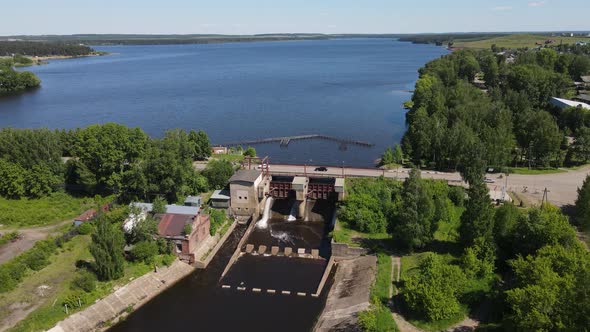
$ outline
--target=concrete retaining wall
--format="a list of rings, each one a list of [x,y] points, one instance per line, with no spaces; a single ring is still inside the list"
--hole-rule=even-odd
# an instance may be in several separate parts
[[[347,244],[334,242],[332,239],[331,246],[332,252],[332,256],[334,256],[338,259],[347,258],[353,258],[366,255],[369,253],[369,249],[363,248],[351,247]]]
[[[237,222],[234,221],[221,239],[219,240],[215,246],[204,260],[196,260],[194,264],[196,268],[201,269],[205,269],[222,246],[227,239],[231,234],[237,225]]]
[[[95,331],[101,329],[107,322],[111,321],[127,311],[127,308],[131,307],[136,308],[144,304],[164,290],[173,285],[178,281],[194,271],[193,267],[185,263],[176,260],[169,268],[160,268],[158,272],[151,272],[139,278],[116,290],[112,293],[94,304],[79,312],[74,313],[49,330],[49,332],[80,332]]]
[[[255,226],[257,221],[253,218],[252,219],[250,223],[250,224],[238,244],[237,247],[221,275],[220,280],[224,277],[231,267],[239,257],[241,253],[241,249],[247,239]]]

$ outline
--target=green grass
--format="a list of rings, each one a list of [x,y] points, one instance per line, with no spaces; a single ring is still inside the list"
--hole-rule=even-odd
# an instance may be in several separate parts
[[[371,309],[360,314],[361,318],[360,319],[361,325],[366,324],[374,327],[370,331],[394,332],[399,330],[392,316],[392,313],[387,305],[390,299],[390,288],[392,284],[391,273],[391,258],[388,254],[382,253],[377,253],[377,270],[376,279],[371,289]]]
[[[555,40],[555,43],[549,45],[556,45],[562,42],[565,44],[573,44],[580,41],[590,42],[590,38],[586,37],[567,37],[544,35],[518,34],[509,35],[479,40],[466,40],[456,39],[453,46],[459,48],[486,49],[490,49],[493,44],[500,48],[502,47],[510,49],[525,48],[525,47],[532,48],[537,47],[536,43],[541,43],[544,45],[545,40]]]
[[[531,169],[524,167],[512,167],[514,168],[510,168],[510,170],[512,174],[530,175],[534,175],[553,174],[562,173],[566,172],[566,170],[554,168],[544,169]]]
[[[0,197],[0,225],[7,227],[25,227],[47,225],[74,218],[82,212],[94,206],[94,200],[91,198],[76,198],[64,193],[55,193],[50,196],[38,199],[25,199],[13,200]]]
[[[458,207],[453,205],[449,212],[449,219],[440,221],[437,230],[434,235],[435,240],[449,242],[454,242],[458,241],[459,237],[459,232],[460,220],[461,216],[465,209],[464,207]]]
[[[52,327],[58,322],[67,317],[62,303],[67,297],[80,292],[71,289],[70,283],[78,274],[78,270],[75,265],[78,260],[91,261],[92,257],[89,251],[90,235],[80,235],[67,242],[59,252],[51,258],[51,264],[39,271],[27,276],[17,288],[0,296],[0,319],[4,319],[9,312],[8,308],[11,304],[25,302],[42,304],[9,331],[37,331],[46,330]],[[153,270],[152,264],[126,262],[124,273],[123,277],[114,281],[98,282],[95,290],[89,293],[82,293],[82,308],[70,308],[69,314],[83,309],[94,303],[98,299],[102,298],[113,292],[114,288],[126,284],[131,280],[139,277]],[[39,285],[47,285],[51,287],[43,297],[36,296]],[[160,255],[154,260],[158,266],[165,265],[166,256]]]
[[[378,253],[377,258],[377,273],[375,283],[371,291],[372,292],[372,296],[376,296],[381,302],[386,303],[390,300],[390,290],[392,283],[391,275],[392,267],[391,257],[389,255],[382,253]]]
[[[429,332],[444,331],[450,327],[464,320],[467,315],[468,311],[468,306],[462,305],[460,311],[454,316],[448,319],[430,322],[431,321],[413,320],[408,320],[411,324],[421,329]]]
[[[10,232],[8,233],[0,234],[0,247],[19,237],[19,233],[17,232]]]
[[[345,222],[337,220],[336,225],[332,233],[332,237],[335,242],[347,244],[352,247],[362,247],[363,243],[363,239],[378,240],[386,240],[391,238],[390,234],[384,233],[365,233],[354,230]]]
[[[213,154],[211,157],[211,158],[221,160],[226,160],[232,162],[239,162],[244,160],[246,158],[241,154]]]

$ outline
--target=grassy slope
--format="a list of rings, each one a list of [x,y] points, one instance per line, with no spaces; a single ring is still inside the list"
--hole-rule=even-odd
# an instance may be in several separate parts
[[[363,247],[363,239],[378,240],[385,240],[390,238],[390,235],[386,233],[365,233],[361,232],[351,229],[347,223],[337,220],[334,230],[332,234],[334,241],[340,243],[345,243],[353,247]]]
[[[74,237],[71,241],[65,244],[62,250],[51,258],[51,264],[45,268],[26,277],[16,290],[0,295],[0,319],[4,319],[8,313],[6,308],[13,303],[27,302],[32,303],[41,303],[38,307],[9,331],[37,331],[49,329],[67,316],[61,303],[68,295],[74,292],[70,287],[70,283],[77,275],[76,261],[80,260],[91,261],[92,257],[89,251],[90,235]],[[105,282],[97,282],[97,287],[93,292],[86,294],[87,303],[82,303],[82,308],[73,308],[80,310],[93,303],[97,299],[101,298],[111,293],[115,286],[121,286],[133,279],[153,270],[153,264],[133,263],[126,262],[125,273],[123,277],[117,280]],[[46,290],[44,296],[40,297],[36,290],[41,285],[49,285],[51,289]],[[156,259],[156,264],[161,266],[163,257],[159,255]],[[70,307],[70,314],[74,313]]]
[[[0,224],[9,227],[24,227],[45,225],[52,224],[75,217],[85,210],[94,206],[94,199],[86,198],[75,198],[64,193],[55,193],[50,196],[38,199],[26,199],[12,200],[0,197]]]
[[[514,49],[527,47],[532,48],[536,47],[535,42],[543,43],[547,40],[555,40],[554,45],[562,42],[565,44],[572,44],[581,41],[590,42],[590,38],[586,37],[567,37],[544,35],[516,34],[474,41],[457,39],[453,46],[459,48],[489,49],[493,43],[499,47],[510,48]]]

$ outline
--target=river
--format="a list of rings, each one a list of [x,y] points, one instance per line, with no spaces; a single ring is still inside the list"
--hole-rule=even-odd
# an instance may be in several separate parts
[[[405,129],[405,113],[401,104],[410,98],[419,68],[429,61],[446,53],[445,49],[431,45],[419,45],[388,39],[368,38],[303,41],[262,42],[197,45],[119,46],[97,46],[96,50],[110,52],[109,56],[49,61],[47,65],[25,68],[36,73],[42,81],[42,87],[24,94],[0,99],[0,127],[31,128],[74,128],[97,123],[116,122],[130,126],[139,126],[152,136],[159,137],[169,128],[204,129],[214,143],[220,143],[271,137],[307,134],[320,134],[375,143],[374,147],[342,146],[330,141],[292,141],[287,148],[281,148],[278,143],[255,146],[260,155],[269,155],[272,162],[359,166],[370,166],[386,147],[398,143]]]

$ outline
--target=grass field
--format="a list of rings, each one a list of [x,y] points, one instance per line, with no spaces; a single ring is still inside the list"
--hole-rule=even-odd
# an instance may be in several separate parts
[[[76,198],[64,193],[55,193],[50,196],[38,199],[26,199],[12,200],[0,197],[0,225],[11,227],[25,227],[47,225],[74,218],[82,212],[94,206],[94,200],[91,198]]]
[[[530,169],[526,167],[512,167],[514,168],[510,168],[510,170],[513,174],[532,175],[554,174],[568,172],[566,171],[567,170],[554,168],[550,169]]]
[[[387,240],[391,238],[390,234],[384,233],[365,233],[361,232],[351,229],[347,223],[337,220],[332,236],[335,242],[341,243],[345,243],[353,247],[362,247],[364,240]]]
[[[66,297],[73,295],[75,291],[70,288],[70,282],[79,274],[76,265],[77,260],[91,261],[92,257],[89,251],[90,235],[76,236],[61,249],[58,254],[51,257],[51,264],[39,271],[27,276],[17,288],[0,296],[0,327],[7,317],[10,307],[16,305],[25,308],[30,307],[34,304],[41,305],[35,309],[9,331],[40,331],[49,329],[67,316],[62,303]],[[93,304],[95,300],[103,297],[111,293],[115,287],[122,285],[153,270],[152,264],[126,262],[124,277],[117,280],[105,282],[97,282],[95,290],[89,293],[83,293],[84,300],[81,308],[70,308],[69,314]],[[156,264],[162,266],[164,256],[156,256]],[[41,292],[39,286],[50,286]]]
[[[453,47],[460,48],[485,49],[490,49],[493,44],[500,48],[502,47],[510,49],[525,48],[525,47],[532,48],[539,46],[534,43],[541,43],[544,45],[545,40],[553,40],[555,41],[553,45],[561,43],[568,44],[573,44],[579,41],[590,42],[590,37],[567,37],[544,35],[518,34],[511,35],[503,36],[480,40],[465,40],[457,39],[454,43]]]

